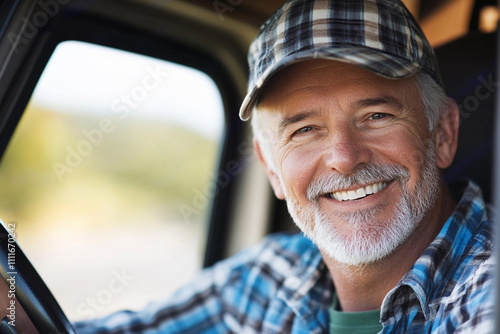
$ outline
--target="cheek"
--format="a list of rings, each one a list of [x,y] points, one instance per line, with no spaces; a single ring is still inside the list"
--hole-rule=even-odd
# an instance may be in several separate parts
[[[281,165],[280,166],[282,178],[286,192],[286,197],[291,197],[299,201],[303,200],[307,195],[307,189],[314,177],[317,167],[317,156],[316,152],[314,152],[298,149],[291,150],[280,156]]]
[[[399,135],[396,140],[392,141],[393,145],[387,144],[385,148],[392,158],[391,160],[405,168],[409,171],[410,176],[407,185],[410,189],[414,189],[419,181],[422,177],[422,171],[427,162],[427,148],[428,141],[416,137]]]

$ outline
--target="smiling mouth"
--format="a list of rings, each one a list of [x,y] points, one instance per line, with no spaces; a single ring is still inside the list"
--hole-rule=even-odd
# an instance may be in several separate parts
[[[375,194],[380,191],[386,188],[389,182],[380,182],[372,184],[356,189],[345,191],[340,191],[327,194],[329,197],[338,201],[351,201],[361,199],[367,196]]]

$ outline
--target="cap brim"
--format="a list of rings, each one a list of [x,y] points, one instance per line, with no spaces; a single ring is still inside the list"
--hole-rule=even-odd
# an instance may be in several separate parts
[[[284,68],[296,63],[316,59],[327,59],[355,65],[361,67],[386,78],[393,79],[399,79],[411,76],[421,69],[420,65],[416,62],[411,62],[405,59],[395,55],[389,55],[380,51],[363,47],[356,47],[334,48],[329,48],[303,51],[288,56],[268,68],[251,90],[247,94],[241,106],[239,114],[240,118],[245,121],[249,119],[262,89],[272,76]]]

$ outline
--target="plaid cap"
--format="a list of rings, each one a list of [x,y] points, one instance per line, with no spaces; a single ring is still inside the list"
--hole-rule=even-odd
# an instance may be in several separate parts
[[[240,108],[240,119],[248,120],[262,88],[272,75],[285,67],[297,62],[314,59],[329,59],[357,65],[384,77],[396,79],[410,76],[421,70],[429,74],[438,84],[442,85],[436,58],[434,52],[421,29],[411,14],[399,0],[351,0],[347,1],[329,0],[289,0],[261,27],[259,34],[250,47],[248,58],[250,71],[249,76],[248,92]]]

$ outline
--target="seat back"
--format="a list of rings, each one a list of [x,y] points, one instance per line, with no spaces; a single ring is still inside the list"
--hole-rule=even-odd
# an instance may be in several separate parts
[[[474,32],[436,49],[436,54],[438,58],[445,87],[446,93],[456,101],[460,111],[460,122],[458,146],[457,153],[451,166],[444,171],[445,181],[449,183],[463,179],[469,178],[478,183],[482,190],[486,201],[491,203],[493,151],[495,114],[496,74],[496,33],[486,34]]]

